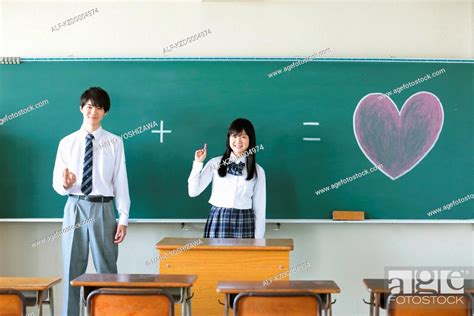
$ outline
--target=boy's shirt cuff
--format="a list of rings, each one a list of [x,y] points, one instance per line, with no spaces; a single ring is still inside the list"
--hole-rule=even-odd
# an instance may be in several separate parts
[[[128,226],[128,216],[124,214],[120,213],[119,221],[118,224],[121,225]]]

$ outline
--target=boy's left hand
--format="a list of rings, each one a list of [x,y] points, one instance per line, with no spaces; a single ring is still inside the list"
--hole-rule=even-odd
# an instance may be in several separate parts
[[[118,244],[122,242],[124,239],[126,235],[127,226],[123,225],[118,225],[117,230],[115,236],[114,243]]]

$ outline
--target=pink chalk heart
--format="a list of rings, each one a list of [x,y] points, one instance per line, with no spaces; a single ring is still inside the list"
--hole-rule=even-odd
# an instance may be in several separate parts
[[[412,95],[405,102],[400,112],[390,97],[380,93],[372,93],[365,96],[360,100],[354,112],[353,121],[354,133],[359,146],[365,155],[374,166],[383,165],[379,170],[393,180],[397,179],[407,173],[423,160],[436,143],[443,126],[444,114],[441,102],[434,94],[422,91]]]

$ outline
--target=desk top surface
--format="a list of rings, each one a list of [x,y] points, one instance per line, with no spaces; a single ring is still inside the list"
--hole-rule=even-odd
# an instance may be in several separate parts
[[[340,293],[340,289],[334,281],[294,280],[289,281],[274,281],[270,284],[264,286],[263,281],[221,281],[217,283],[217,293],[234,294],[245,292],[259,292],[263,293],[268,292],[284,292],[289,293],[307,291],[318,294]]]
[[[185,275],[163,274],[84,274],[71,281],[72,286],[110,287],[144,288],[149,288],[166,287],[171,288],[175,287],[180,288],[191,287],[195,282],[198,276],[194,275]]]
[[[369,292],[382,293],[390,293],[390,290],[388,286],[388,279],[363,279],[363,282],[367,288]],[[474,280],[470,279],[466,279],[464,280],[464,284],[465,292],[467,292],[473,294],[474,292]]]
[[[156,244],[156,249],[160,249],[164,250],[180,248],[183,250],[200,249],[200,250],[207,249],[213,249],[226,250],[224,249],[239,250],[284,250],[289,251],[293,250],[293,239],[274,239],[226,238],[182,238],[166,237]]]
[[[0,289],[12,289],[20,291],[42,291],[47,290],[61,281],[61,278],[57,277],[43,278],[21,277],[0,277]]]

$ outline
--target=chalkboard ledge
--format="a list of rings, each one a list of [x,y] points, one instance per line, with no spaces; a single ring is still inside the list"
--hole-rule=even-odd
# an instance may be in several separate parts
[[[464,220],[460,219],[446,220],[440,220],[432,219],[428,220],[402,219],[367,219],[363,221],[336,221],[329,219],[268,219],[267,224],[325,224],[474,224],[474,219],[468,219]],[[129,224],[137,224],[144,223],[142,224],[153,223],[164,224],[168,223],[172,224],[181,223],[205,223],[207,219],[129,219]],[[0,222],[15,222],[26,223],[30,222],[39,223],[58,223],[62,222],[62,218],[0,218]]]

